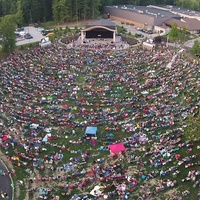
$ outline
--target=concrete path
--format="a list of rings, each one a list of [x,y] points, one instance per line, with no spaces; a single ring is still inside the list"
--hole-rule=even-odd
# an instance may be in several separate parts
[[[0,175],[0,195],[0,200],[6,200],[4,199],[11,200],[12,200],[12,194],[13,196],[12,189],[11,185],[12,183],[9,175]],[[4,170],[2,171],[7,172],[7,169],[3,162],[0,159],[0,170]],[[6,198],[2,196],[4,195],[1,195],[1,193],[7,193],[8,197]]]
[[[184,45],[182,46],[190,48],[193,46],[195,40],[198,40],[200,43],[200,37],[198,38],[197,38],[190,40],[186,41]]]

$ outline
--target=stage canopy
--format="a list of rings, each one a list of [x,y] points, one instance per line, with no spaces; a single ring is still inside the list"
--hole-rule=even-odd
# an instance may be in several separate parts
[[[97,39],[103,39],[108,38],[113,39],[113,42],[115,42],[116,27],[115,23],[111,22],[110,20],[106,20],[102,19],[103,20],[96,20],[88,24],[85,29],[81,30],[81,37],[82,43],[84,39],[92,39],[90,38]]]

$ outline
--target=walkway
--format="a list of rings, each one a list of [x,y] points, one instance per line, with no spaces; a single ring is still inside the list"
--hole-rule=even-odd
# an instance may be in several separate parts
[[[6,200],[4,199],[11,200],[12,200],[12,189],[11,185],[12,183],[10,177],[7,175],[0,175],[0,200]],[[0,161],[0,171],[3,170],[1,171],[7,172],[6,166],[5,166],[1,160]],[[7,198],[2,195],[2,193],[6,193],[8,196]]]

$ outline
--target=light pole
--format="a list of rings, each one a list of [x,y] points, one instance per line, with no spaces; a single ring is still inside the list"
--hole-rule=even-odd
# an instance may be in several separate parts
[[[27,28],[29,40],[29,47],[30,45],[30,41],[29,32],[29,28]]]
[[[168,47],[168,43],[169,37],[167,34],[167,42],[166,46]]]
[[[30,8],[30,14],[29,12],[30,16],[30,24],[32,24],[32,12]]]

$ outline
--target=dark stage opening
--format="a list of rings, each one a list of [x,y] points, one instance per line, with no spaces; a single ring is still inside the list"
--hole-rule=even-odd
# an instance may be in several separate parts
[[[113,32],[102,28],[98,28],[88,31],[86,31],[86,38],[113,38]]]

